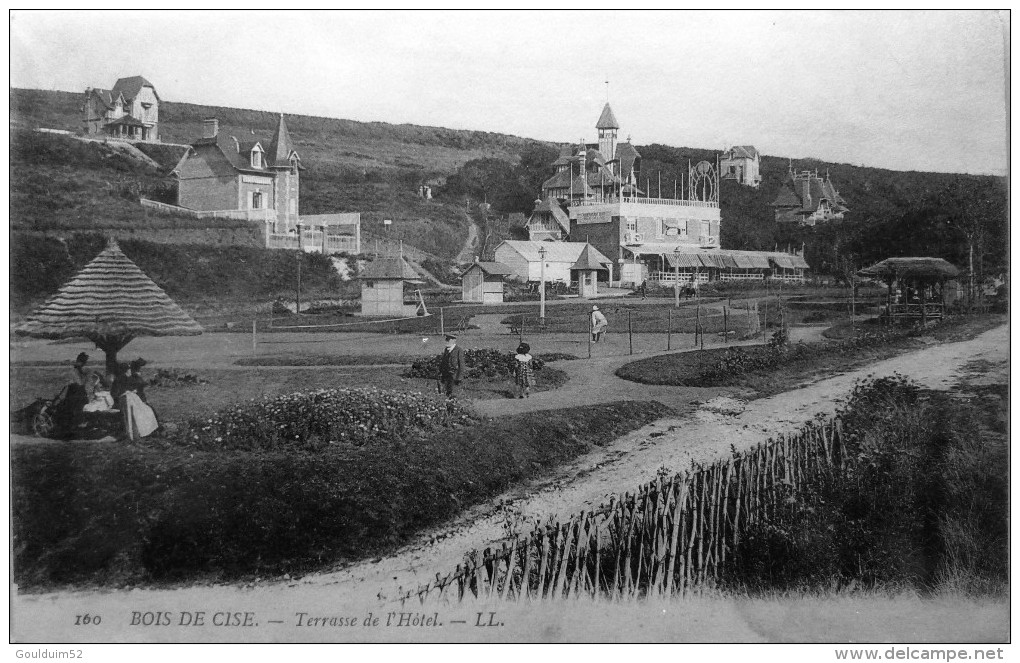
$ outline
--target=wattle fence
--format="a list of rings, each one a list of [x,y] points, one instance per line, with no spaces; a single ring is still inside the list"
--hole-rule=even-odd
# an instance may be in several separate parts
[[[851,462],[839,418],[810,422],[798,432],[763,443],[731,459],[653,481],[591,512],[582,512],[563,523],[556,521],[536,525],[532,531],[502,543],[501,547],[472,551],[453,571],[398,597],[403,602],[416,598],[422,603],[433,600],[458,601],[472,597],[506,600],[557,600],[574,596],[625,597],[686,594],[718,582],[740,539],[752,527],[773,516],[780,504]]]

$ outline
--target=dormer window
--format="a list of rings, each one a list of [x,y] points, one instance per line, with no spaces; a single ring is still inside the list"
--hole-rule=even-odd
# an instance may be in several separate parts
[[[253,168],[257,168],[261,169],[263,167],[262,162],[262,151],[256,146],[251,152],[251,165]]]

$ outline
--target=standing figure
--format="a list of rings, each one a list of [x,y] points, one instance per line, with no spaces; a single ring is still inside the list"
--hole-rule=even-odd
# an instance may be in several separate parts
[[[599,342],[601,339],[608,325],[608,321],[597,305],[593,305],[591,316],[591,334],[593,342]]]
[[[647,291],[647,280],[644,280],[640,286],[640,290],[641,296],[643,300],[646,299]]]
[[[530,354],[530,346],[526,343],[521,343],[518,347],[516,351],[514,367],[514,374],[515,382],[518,388],[518,398],[522,399],[530,396],[530,388],[535,386],[534,369],[533,358]]]
[[[459,385],[462,379],[464,368],[463,350],[457,346],[457,336],[452,334],[445,334],[447,346],[440,358],[439,373],[439,382],[437,386],[440,393],[445,393],[447,398],[454,398],[454,385]]]

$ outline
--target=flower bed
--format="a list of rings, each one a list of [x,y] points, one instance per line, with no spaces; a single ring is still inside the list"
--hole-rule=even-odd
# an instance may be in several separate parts
[[[490,377],[511,377],[514,373],[515,354],[492,349],[469,349],[464,352],[464,361],[467,368],[467,377],[471,378]],[[411,377],[431,379],[438,379],[441,354],[433,357],[417,359],[412,365],[408,374]],[[540,356],[536,356],[533,361],[533,369],[539,371],[544,368],[545,362]]]
[[[209,419],[192,421],[182,432],[176,443],[207,450],[228,449],[265,450],[287,448],[316,449],[343,443],[358,445],[384,440],[418,435],[467,421],[470,417],[462,406],[454,402],[442,403],[418,393],[406,393],[374,389],[349,389],[343,388],[291,394],[268,399],[252,400],[234,405],[218,412]]]

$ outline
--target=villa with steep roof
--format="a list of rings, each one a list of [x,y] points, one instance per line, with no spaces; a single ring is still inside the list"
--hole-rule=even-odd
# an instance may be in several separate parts
[[[845,213],[849,211],[844,200],[840,195],[826,173],[824,180],[819,176],[817,171],[808,171],[794,172],[791,166],[787,178],[772,204],[775,209],[775,220],[780,223],[796,223],[803,226],[813,226],[817,223],[843,219]]]
[[[535,282],[541,262],[537,256],[538,247],[546,247],[546,279],[578,283],[579,292],[598,292],[595,279],[621,285],[637,285],[646,281],[664,284],[706,282],[712,280],[756,280],[771,279],[803,281],[807,265],[800,255],[722,249],[720,242],[721,212],[719,200],[720,166],[707,160],[690,165],[682,181],[674,183],[672,198],[641,190],[641,155],[629,140],[617,143],[620,125],[610,105],[606,103],[596,124],[598,142],[564,146],[553,164],[554,174],[545,181],[528,224],[530,242],[505,242],[498,247],[496,259],[510,266],[519,279]],[[736,146],[725,155],[743,163],[742,170],[732,173],[753,187],[760,181],[757,150],[751,146]],[[576,262],[583,251],[596,251],[599,258]]]
[[[640,188],[641,156],[630,140],[618,142],[620,125],[610,105],[606,103],[596,123],[598,142],[564,147],[553,164],[554,174],[542,184],[542,197],[537,201],[529,226],[531,240],[564,240],[590,244],[611,261],[610,268],[598,278],[627,283],[639,283],[662,271],[668,279],[671,273],[663,266],[639,256],[651,255],[641,249],[647,243],[683,246],[687,249],[718,248],[721,218],[718,195],[719,187],[718,172],[714,164],[704,161],[690,167],[682,185],[674,187],[674,197],[652,196]],[[565,213],[569,225],[565,229],[561,215]]]
[[[159,142],[158,124],[160,99],[152,83],[140,76],[118,79],[112,89],[87,88],[81,110],[83,117],[83,130],[86,136],[105,136],[121,140],[155,142]]]
[[[720,170],[722,179],[734,180],[743,185],[757,188],[761,183],[760,166],[760,155],[754,146],[747,145],[743,146],[734,146],[720,156]]]
[[[301,158],[294,147],[284,117],[281,113],[274,135],[267,141],[252,134],[243,140],[219,132],[218,119],[205,119],[203,136],[191,144],[190,148],[171,173],[177,178],[177,210],[199,217],[237,218],[255,222],[263,227],[267,248],[298,248],[311,252],[356,254],[360,252],[360,213],[341,213],[299,216]],[[173,208],[166,205],[142,201],[152,207]]]

